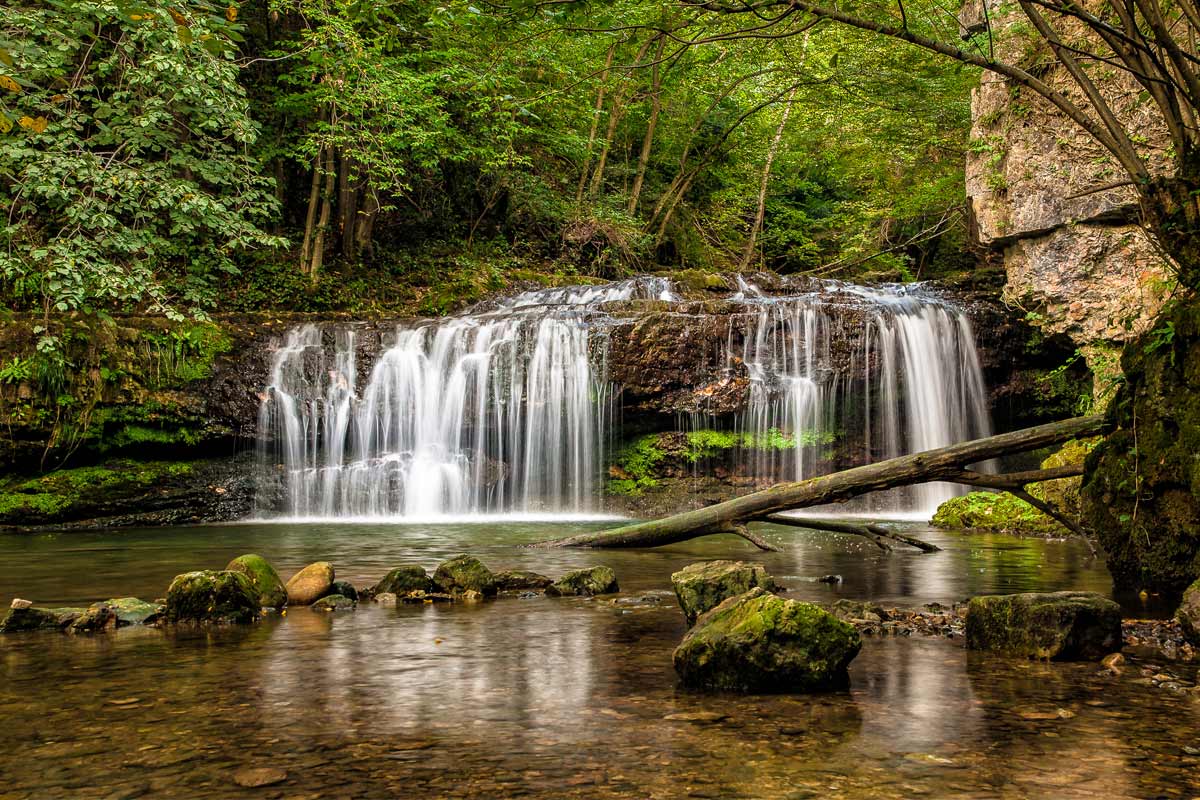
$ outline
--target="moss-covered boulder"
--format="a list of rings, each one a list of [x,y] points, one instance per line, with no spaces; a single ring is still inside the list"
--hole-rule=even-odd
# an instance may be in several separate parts
[[[327,562],[316,562],[305,567],[289,579],[285,586],[288,604],[304,606],[309,605],[329,593],[335,579],[335,572],[333,566]]]
[[[417,565],[401,565],[388,572],[372,589],[372,594],[377,596],[382,594],[389,593],[399,596],[415,591],[434,591],[434,586],[424,567]]]
[[[618,592],[619,588],[614,571],[604,565],[595,567],[571,571],[546,588],[546,594],[553,596],[591,596]]]
[[[324,611],[329,612],[341,610],[351,610],[355,608],[357,604],[354,599],[340,594],[329,594],[319,599],[311,604],[310,608],[315,611]]]
[[[231,571],[240,572],[249,578],[258,596],[262,608],[278,608],[287,604],[288,596],[283,582],[275,569],[265,558],[256,554],[246,554],[233,559],[224,569]]]
[[[252,621],[257,618],[261,607],[258,594],[249,578],[240,572],[206,570],[181,574],[172,581],[167,593],[164,616],[170,622],[198,622],[243,623]]]
[[[495,577],[500,591],[544,590],[555,581],[547,576],[535,572],[519,570],[510,570],[497,573]]]
[[[972,598],[968,605],[966,617],[966,642],[969,649],[995,651],[1031,658],[1062,660],[1094,660],[1119,649],[1122,644],[1121,613],[1116,603],[1095,592],[1063,592],[984,596]]]
[[[1200,580],[1196,580],[1184,593],[1179,607],[1176,612],[1175,618],[1179,623],[1186,639],[1194,645],[1200,648]]]
[[[63,616],[59,610],[54,610],[22,605],[10,608],[4,618],[0,620],[0,633],[9,633],[40,630],[59,630],[63,625]],[[81,613],[83,609],[74,609],[76,614]]]
[[[804,692],[835,688],[847,684],[847,666],[861,649],[861,639],[857,630],[814,605],[780,598],[757,586],[748,592],[729,598],[699,617],[673,654],[674,666],[684,684],[691,687],[749,692]]]
[[[64,629],[71,633],[91,633],[115,630],[118,625],[118,617],[116,611],[106,603],[96,603],[86,609],[72,620]]]
[[[1200,577],[1200,458],[1200,359],[1200,301],[1193,297],[1177,301],[1146,334],[1125,348],[1120,362],[1125,378],[1107,412],[1117,427],[1087,458],[1082,498],[1084,520],[1096,533],[1115,583],[1119,588],[1155,590],[1177,596]]]
[[[355,586],[348,581],[340,580],[335,580],[331,585],[329,595],[339,595],[357,602],[359,598],[359,594]]]
[[[433,581],[437,588],[446,593],[461,593],[471,590],[479,592],[485,596],[494,596],[499,591],[495,576],[484,564],[474,557],[464,554],[440,564],[434,573]]]
[[[937,527],[951,529],[974,529],[1010,533],[1019,533],[1044,536],[1069,536],[1069,531],[1058,522],[1019,498],[1006,492],[985,492],[979,491],[952,498],[938,506],[931,523]]]
[[[104,601],[116,614],[118,626],[141,625],[154,625],[162,616],[166,607],[159,604],[148,602],[135,597],[124,597]]]
[[[692,564],[672,574],[671,579],[677,599],[689,625],[693,624],[699,616],[730,597],[742,594],[756,587],[772,592],[778,587],[762,565],[739,561],[719,560]]]

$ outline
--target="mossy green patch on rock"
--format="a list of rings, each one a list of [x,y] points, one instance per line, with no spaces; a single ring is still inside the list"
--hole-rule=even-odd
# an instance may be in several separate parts
[[[1025,657],[1058,660],[1093,660],[1120,649],[1122,638],[1120,606],[1095,592],[1055,592],[973,597],[969,602],[966,617],[966,642],[969,649],[997,651]]]
[[[165,610],[165,606],[155,603],[147,602],[135,597],[122,597],[108,600],[104,603],[113,610],[117,617],[118,626],[138,625],[142,624],[151,625],[158,621]]]
[[[140,493],[160,481],[189,475],[193,466],[184,462],[141,462],[129,460],[115,460],[102,465],[55,471],[19,483],[0,494],[0,525],[28,525],[45,524],[66,518],[84,515],[123,495]]]
[[[279,608],[287,604],[287,592],[278,573],[266,559],[256,554],[246,554],[233,559],[224,569],[242,573],[249,579],[259,599],[260,606],[264,608]]]
[[[243,623],[252,621],[258,617],[261,608],[258,595],[250,579],[241,572],[204,570],[181,574],[173,580],[167,592],[165,616],[169,622],[198,622]]]
[[[1046,536],[1065,536],[1070,533],[1064,526],[1021,499],[1006,492],[972,492],[949,500],[939,506],[932,519],[932,524],[940,528],[961,529],[975,529]]]
[[[671,581],[678,601],[689,625],[694,623],[698,617],[730,597],[742,594],[756,587],[771,591],[778,587],[762,565],[738,561],[719,560],[692,564],[672,574]]]
[[[754,692],[802,692],[834,688],[845,684],[848,679],[846,669],[861,647],[861,637],[856,629],[813,604],[779,598],[759,587],[746,593],[729,598],[700,617],[674,652],[673,658],[676,671],[685,685],[709,689]]]
[[[444,592],[450,593],[476,591],[485,596],[493,596],[499,591],[495,575],[477,559],[464,553],[439,565],[434,573],[433,582]]]
[[[605,566],[597,566],[590,568],[577,570],[569,572],[553,583],[546,587],[546,594],[552,596],[591,596],[619,592],[619,587],[613,570]]]
[[[434,585],[425,568],[419,565],[402,565],[391,570],[373,587],[372,594],[376,595],[390,593],[401,596],[414,591],[434,591]]]

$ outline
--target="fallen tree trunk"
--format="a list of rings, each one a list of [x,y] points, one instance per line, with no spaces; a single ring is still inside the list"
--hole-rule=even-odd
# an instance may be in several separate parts
[[[1003,456],[1021,453],[1073,439],[1103,434],[1111,427],[1102,415],[1065,420],[896,458],[798,482],[786,483],[708,507],[678,514],[658,520],[637,523],[606,531],[587,533],[542,543],[546,547],[630,548],[662,546],[710,534],[728,532],[730,526],[763,519],[777,512],[844,501],[869,492],[935,481],[956,481],[971,483],[979,474],[968,470],[969,465]],[[1063,477],[1054,470],[1015,474],[1028,483],[1041,472],[1053,473],[1049,477]],[[988,476],[989,479],[1012,482],[1011,476]]]
[[[899,533],[877,524],[866,522],[852,522],[795,517],[784,514],[771,514],[764,517],[762,521],[808,529],[860,536],[870,539],[881,549],[891,551],[891,546],[883,540],[890,539],[926,552],[939,552],[941,548],[916,538]]]

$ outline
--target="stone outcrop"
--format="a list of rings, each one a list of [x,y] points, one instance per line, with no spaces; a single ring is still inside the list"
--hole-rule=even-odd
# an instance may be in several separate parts
[[[969,649],[994,651],[1030,658],[1058,660],[1096,660],[1122,647],[1121,611],[1116,603],[1093,592],[1056,592],[974,597],[969,601],[966,616],[966,642]]]
[[[672,574],[671,580],[677,599],[689,625],[694,624],[697,618],[730,597],[742,594],[755,588],[772,591],[777,588],[774,581],[762,565],[738,561],[719,560],[692,564]]]
[[[1113,348],[1144,331],[1163,304],[1167,293],[1166,266],[1137,224],[1138,208],[1134,191],[1127,186],[1095,191],[1126,177],[1109,154],[1043,99],[997,75],[985,72],[972,97],[972,132],[966,168],[967,189],[977,240],[1003,260],[1008,279],[1004,299],[1026,312],[1046,334],[1066,334],[1083,352],[1094,372],[1110,375],[1114,367]],[[1074,83],[1031,38],[1020,33],[1029,23],[1016,6],[1003,7],[999,0],[971,0],[960,17],[965,36],[984,30],[983,3],[987,1],[997,58],[1023,64],[1034,58],[1051,64],[1040,78],[1073,97],[1080,93]],[[1136,102],[1141,89],[1129,74],[1114,69],[1096,81],[1118,115],[1145,138],[1148,148],[1167,139],[1151,103]]]

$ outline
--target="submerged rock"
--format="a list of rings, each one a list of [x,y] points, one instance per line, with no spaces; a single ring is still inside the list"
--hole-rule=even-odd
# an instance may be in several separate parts
[[[499,589],[503,591],[516,591],[545,589],[553,583],[553,579],[535,572],[519,570],[511,570],[498,573],[495,576]]]
[[[673,658],[676,671],[685,685],[700,688],[749,692],[801,692],[835,688],[846,684],[848,665],[861,649],[861,639],[857,630],[814,605],[780,598],[757,586],[745,593],[728,599],[699,617],[674,652]]]
[[[553,596],[591,596],[619,592],[619,587],[614,572],[607,566],[597,566],[592,568],[577,570],[568,573],[546,588],[546,594]]]
[[[433,583],[445,593],[460,593],[472,590],[479,592],[485,596],[494,596],[498,590],[497,578],[484,564],[474,557],[464,554],[440,564],[433,575]]]
[[[261,608],[278,608],[287,604],[288,594],[278,573],[266,559],[256,554],[245,554],[234,559],[226,566],[226,570],[240,572],[249,578],[259,598]]]
[[[118,625],[118,616],[114,609],[106,603],[96,603],[86,609],[67,625],[66,630],[72,633],[90,633],[116,629]]]
[[[329,593],[335,578],[334,566],[327,562],[316,562],[305,567],[289,579],[285,587],[288,605],[309,605]]]
[[[105,602],[116,614],[118,627],[141,624],[153,625],[160,619],[165,609],[161,604],[147,602],[135,597],[109,599]]]
[[[739,561],[719,560],[691,564],[672,574],[671,580],[677,598],[689,625],[694,623],[698,616],[715,607],[728,598],[742,594],[756,587],[771,591],[778,587],[762,565]]]
[[[890,613],[877,603],[866,601],[859,601],[847,599],[838,599],[829,610],[836,618],[848,622],[854,620],[870,622],[882,622],[890,619]]]
[[[382,606],[393,607],[397,605],[398,599],[396,593],[385,592],[374,594],[372,598],[374,602]]]
[[[393,569],[373,587],[372,594],[378,595],[389,593],[396,595],[403,595],[413,591],[433,591],[433,584],[424,567],[417,565],[403,565]]]
[[[1122,636],[1120,606],[1095,592],[1032,593],[975,597],[970,600],[966,614],[966,642],[969,649],[998,651],[1026,657],[1060,660],[1095,660],[1121,648]]]
[[[14,605],[0,623],[0,633],[6,633],[50,629],[59,629],[63,624],[61,610],[53,610],[34,607],[30,605],[18,606]],[[74,610],[77,614],[82,610]]]
[[[176,576],[169,587],[166,599],[165,618],[172,623],[186,621],[244,623],[256,619],[260,609],[259,596],[249,578],[240,572],[207,570],[187,573]]]
[[[337,580],[331,584],[329,595],[339,595],[355,601],[359,600],[359,594],[356,588],[349,581]]]
[[[332,594],[324,596],[310,605],[311,609],[319,611],[325,611],[350,610],[355,608],[357,604],[354,599],[338,594]]]
[[[1185,639],[1193,645],[1200,647],[1200,580],[1197,580],[1184,592],[1180,606],[1176,612],[1175,617],[1179,624]]]

